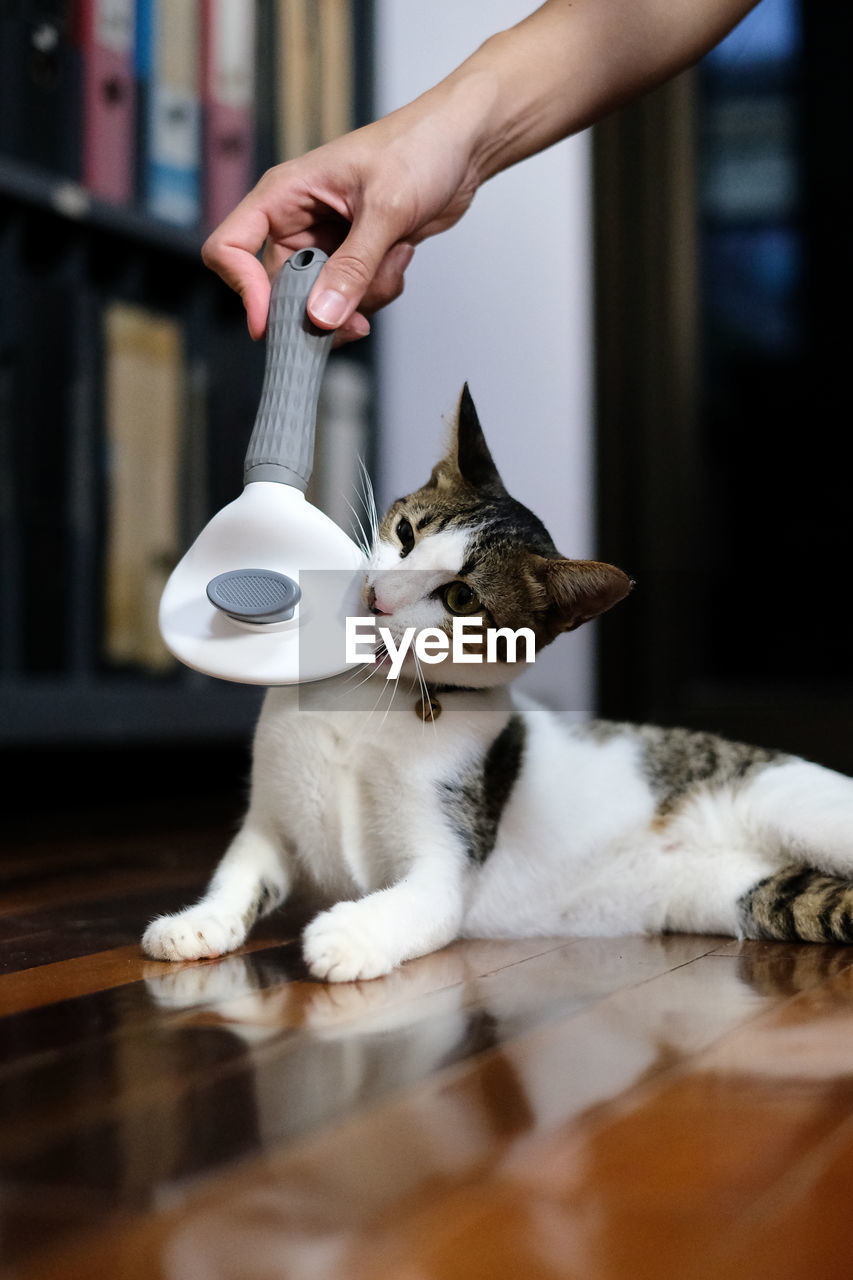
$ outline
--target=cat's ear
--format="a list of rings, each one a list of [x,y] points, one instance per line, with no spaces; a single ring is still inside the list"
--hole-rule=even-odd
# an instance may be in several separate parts
[[[455,460],[458,471],[464,480],[478,488],[504,487],[485,440],[470,390],[466,381],[463,387],[458,408],[455,445]]]
[[[548,619],[551,638],[560,632],[573,630],[609,609],[625,597],[634,585],[632,579],[620,569],[607,563],[540,557],[539,562],[539,575],[549,600]]]

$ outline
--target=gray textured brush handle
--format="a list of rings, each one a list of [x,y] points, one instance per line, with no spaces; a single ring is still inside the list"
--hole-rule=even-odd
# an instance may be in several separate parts
[[[306,306],[309,293],[328,255],[317,249],[305,249],[296,252],[287,260],[273,281],[267,330],[266,362],[260,402],[244,462],[244,481],[275,481],[305,490],[312,471],[316,414],[321,381],[334,333],[316,328],[307,317]]]

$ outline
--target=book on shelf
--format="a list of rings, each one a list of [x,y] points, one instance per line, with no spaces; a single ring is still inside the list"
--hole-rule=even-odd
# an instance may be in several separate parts
[[[351,0],[318,0],[319,37],[322,83],[320,98],[321,132],[323,141],[329,141],[351,130],[354,123],[354,56]]]
[[[79,37],[82,54],[83,80],[83,146],[82,175],[85,186],[99,198],[118,203],[130,202],[134,191],[135,104],[134,54],[135,32],[135,0],[79,0]]]
[[[183,332],[177,320],[119,300],[107,305],[104,316],[104,430],[106,446],[106,523],[104,569],[104,656],[109,663],[161,672],[174,666],[158,631],[158,607],[163,588],[181,553],[179,482],[186,399],[186,371]]]
[[[68,0],[17,0],[13,2],[0,3],[0,147],[3,153],[67,179],[81,179],[81,68],[74,7]]]
[[[133,144],[133,172],[134,200],[137,205],[144,208],[146,202],[147,180],[147,144],[151,106],[151,88],[153,45],[153,34],[152,27],[154,7],[153,0],[135,0],[133,66],[136,110],[135,114]]]
[[[280,159],[291,159],[348,131],[352,126],[353,80],[353,38],[350,0],[276,0],[276,31],[278,71],[276,97],[278,113],[277,146]]]
[[[251,187],[254,161],[254,134],[256,6],[253,0],[202,0],[201,20],[202,36],[203,172],[203,212],[206,226],[215,226],[231,211]]]
[[[291,159],[319,145],[321,138],[316,88],[319,78],[317,30],[313,23],[308,0],[276,0],[277,81],[275,86],[278,112],[278,130],[276,140],[279,160]]]
[[[279,65],[277,34],[276,0],[256,0],[254,81],[255,85],[253,152],[252,173],[255,178],[283,157],[279,153],[277,137],[278,129],[278,99]]]
[[[141,149],[139,171],[144,205],[154,217],[185,227],[197,226],[201,219],[200,8],[196,0],[137,0],[137,35],[136,67],[146,113],[137,139]]]

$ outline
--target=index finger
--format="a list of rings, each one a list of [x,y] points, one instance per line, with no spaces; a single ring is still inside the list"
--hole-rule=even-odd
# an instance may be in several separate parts
[[[256,255],[262,247],[270,231],[269,219],[261,207],[243,201],[210,235],[202,246],[202,258],[205,264],[219,275],[242,298],[251,337],[256,340],[262,337],[265,331],[269,306],[270,284],[266,271]]]

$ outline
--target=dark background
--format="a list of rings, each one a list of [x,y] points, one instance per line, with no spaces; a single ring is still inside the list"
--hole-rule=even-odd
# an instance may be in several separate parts
[[[599,627],[601,711],[607,715],[688,724],[791,750],[853,772],[853,615],[847,598],[851,537],[847,435],[850,423],[851,147],[850,9],[834,0],[811,6],[792,0],[766,0],[696,69],[596,129],[600,554],[631,570],[638,582],[634,596]]]

